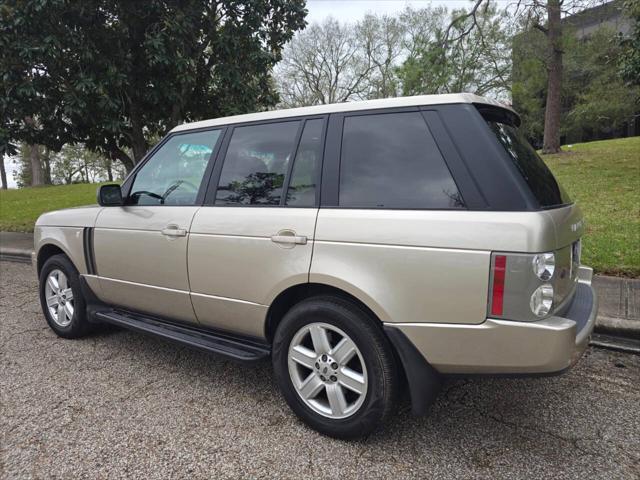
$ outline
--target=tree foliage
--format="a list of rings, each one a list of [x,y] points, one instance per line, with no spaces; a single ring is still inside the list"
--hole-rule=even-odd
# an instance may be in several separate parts
[[[285,50],[281,64],[276,67],[276,78],[284,106],[299,106],[408,95],[468,91],[495,97],[505,97],[508,89],[510,77],[510,32],[508,23],[504,21],[504,14],[492,5],[478,13],[478,23],[481,27],[450,42],[444,42],[445,32],[457,36],[467,29],[472,19],[456,22],[449,33],[448,27],[454,19],[467,14],[466,10],[450,11],[443,7],[407,8],[398,16],[368,14],[357,23],[342,23],[333,18],[314,24],[297,34]]]
[[[619,41],[621,48],[620,56],[621,72],[624,79],[629,83],[635,85],[640,85],[640,0],[625,0],[624,5],[624,10],[632,20],[633,24],[631,32],[628,37],[621,37]]]
[[[296,31],[304,27],[304,0],[149,0],[142,2],[117,0],[6,0],[0,7],[0,36],[3,120],[0,143],[6,146],[13,140],[21,140],[59,151],[64,144],[82,142],[88,148],[120,161],[129,169],[142,158],[149,145],[149,139],[158,137],[180,122],[260,110],[276,104],[278,98],[270,77],[271,69],[280,59],[283,46]]]
[[[562,82],[561,127],[560,133],[566,142],[577,142],[595,138],[607,138],[612,136],[629,122],[637,111],[640,98],[640,88],[627,84],[619,74],[618,60],[621,54],[621,48],[615,32],[604,27],[586,38],[577,39],[569,29],[563,40],[564,64]],[[514,62],[513,103],[523,120],[522,129],[533,144],[540,146],[543,133],[547,78],[545,47],[545,39],[542,33],[536,30],[529,30],[518,37],[514,44]]]
[[[414,49],[399,69],[399,74],[405,95],[462,92],[473,92],[479,95],[505,96],[510,86],[511,60],[510,56],[511,36],[510,26],[506,19],[505,12],[499,12],[495,5],[487,3],[472,14],[465,9],[453,10],[449,15],[444,9],[436,10],[436,15],[424,20],[431,23],[431,28],[413,37]]]

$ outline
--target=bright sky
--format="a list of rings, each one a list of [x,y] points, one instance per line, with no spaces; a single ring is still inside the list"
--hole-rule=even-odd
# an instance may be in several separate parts
[[[392,15],[401,12],[408,4],[414,8],[420,8],[428,6],[445,6],[450,9],[468,7],[473,4],[473,0],[307,0],[307,8],[309,13],[307,17],[308,22],[321,21],[328,16],[332,16],[342,21],[356,21],[362,18],[368,12],[379,14],[387,14]],[[515,1],[513,0],[492,0],[492,2],[506,6]]]

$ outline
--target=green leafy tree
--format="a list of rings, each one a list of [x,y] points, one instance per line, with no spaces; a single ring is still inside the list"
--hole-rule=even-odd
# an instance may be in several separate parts
[[[624,3],[624,9],[631,19],[633,23],[632,29],[628,37],[622,37],[618,40],[622,49],[620,55],[621,72],[624,79],[631,84],[640,85],[640,0],[626,0]]]
[[[17,139],[59,151],[64,144],[82,142],[88,148],[120,161],[129,169],[142,158],[149,146],[149,140],[162,135],[178,123],[264,109],[275,104],[277,97],[270,78],[271,69],[280,58],[283,45],[305,24],[304,0],[150,0],[142,2],[121,0],[7,0],[0,5],[0,76],[2,83],[0,144],[5,145]]]
[[[478,3],[475,10],[453,10],[449,15],[446,10],[435,9],[428,20],[431,25],[430,29],[412,38],[415,46],[398,70],[398,75],[402,84],[403,95],[447,93],[469,91],[482,95],[502,96],[509,91],[511,69],[510,46],[511,37],[509,25],[505,20],[505,13],[498,10],[494,4],[488,2],[483,4]]]
[[[618,60],[622,49],[618,42],[615,32],[604,27],[585,38],[577,38],[568,27],[563,38],[563,68],[560,113],[561,135],[565,142],[575,142],[598,138],[606,138],[623,129],[638,110],[639,88],[624,81],[619,74]],[[545,39],[541,32],[531,29],[517,36],[514,42],[513,103],[523,119],[522,128],[531,142],[538,147],[542,147],[547,91],[547,79]]]

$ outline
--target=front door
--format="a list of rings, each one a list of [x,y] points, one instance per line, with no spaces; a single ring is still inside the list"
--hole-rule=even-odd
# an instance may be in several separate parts
[[[264,337],[264,323],[268,306],[279,293],[292,285],[308,283],[319,194],[318,190],[325,122],[325,118],[308,118],[239,126],[233,128],[221,149],[225,153],[223,162],[217,162],[206,204],[195,215],[191,229],[188,256],[188,266],[193,305],[198,319],[202,325],[259,337]]]
[[[102,299],[108,303],[138,311],[187,322],[197,322],[190,299],[187,266],[188,235],[192,220],[203,200],[210,163],[221,135],[221,129],[171,135],[135,174],[125,200],[125,207],[104,207],[97,219],[94,232],[94,254]]]

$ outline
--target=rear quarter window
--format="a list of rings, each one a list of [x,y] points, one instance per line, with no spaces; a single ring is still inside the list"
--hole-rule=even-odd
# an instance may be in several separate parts
[[[339,206],[355,208],[444,209],[464,208],[464,202],[422,115],[418,112],[405,112],[348,116],[344,120],[340,166]]]
[[[570,204],[572,200],[556,179],[548,167],[516,127],[490,119],[487,122],[491,131],[504,149],[522,176],[542,208],[550,208]]]

